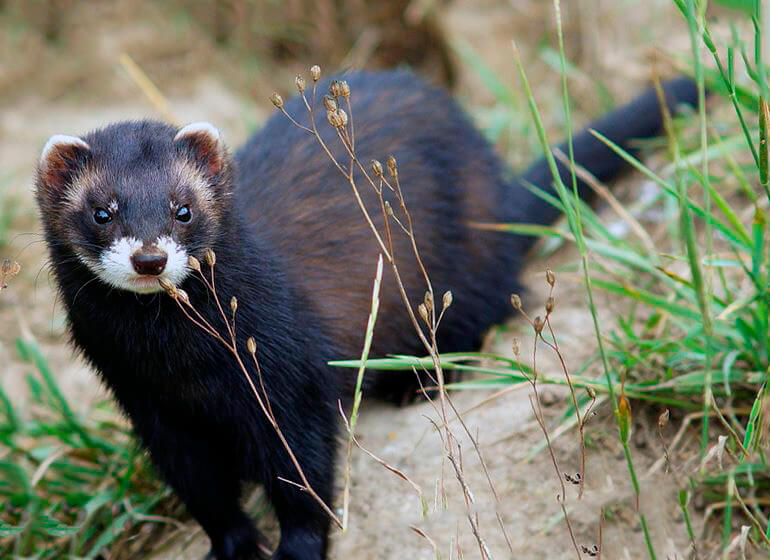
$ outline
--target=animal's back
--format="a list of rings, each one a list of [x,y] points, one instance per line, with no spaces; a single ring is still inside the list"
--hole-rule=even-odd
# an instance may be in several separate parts
[[[501,221],[506,184],[496,155],[454,101],[444,91],[432,88],[409,72],[357,73],[345,76],[352,92],[350,97],[357,155],[373,179],[369,161],[376,158],[384,163],[390,153],[397,158],[400,184],[413,219],[418,247],[438,297],[451,288],[455,300],[440,329],[446,350],[475,349],[483,329],[506,313],[505,299],[516,281],[511,273],[516,255],[504,255],[505,236],[471,228],[467,223]],[[284,115],[276,114],[236,155],[238,171],[236,201],[247,209],[254,226],[263,235],[268,235],[287,261],[291,277],[301,286],[324,319],[343,357],[355,357],[360,351],[371,300],[371,288],[379,247],[349,185],[312,135],[290,123]],[[373,353],[421,352],[417,337],[403,307],[392,273],[386,269]],[[426,290],[407,235],[392,222],[394,252],[407,292],[416,306]],[[328,124],[320,96],[328,91],[328,82],[320,82],[315,112],[319,132],[341,165],[347,167],[350,161],[334,129]],[[381,210],[375,192],[360,171],[354,171],[355,182],[375,225],[385,237]],[[307,112],[300,99],[296,98],[286,103],[286,110],[302,124],[309,127]],[[394,197],[384,188],[397,216],[405,223]]]

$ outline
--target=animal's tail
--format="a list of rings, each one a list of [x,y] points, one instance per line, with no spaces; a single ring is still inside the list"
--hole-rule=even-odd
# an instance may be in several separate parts
[[[626,167],[625,161],[605,144],[590,133],[588,129],[594,129],[631,154],[635,153],[632,139],[652,137],[661,133],[663,125],[662,111],[654,88],[650,88],[635,99],[591,123],[573,137],[574,160],[600,181],[606,181],[614,177]],[[545,158],[541,158],[530,166],[524,173],[517,177],[511,191],[510,222],[548,224],[560,216],[560,210],[523,187],[523,183],[530,183],[554,195],[553,176]],[[697,105],[697,91],[695,82],[684,76],[667,82],[662,85],[668,107],[673,114],[680,104]],[[563,182],[571,192],[572,186],[570,168],[556,157],[559,172]],[[587,197],[590,187],[578,178],[578,186],[581,197]],[[564,154],[568,153],[567,143],[557,146]]]

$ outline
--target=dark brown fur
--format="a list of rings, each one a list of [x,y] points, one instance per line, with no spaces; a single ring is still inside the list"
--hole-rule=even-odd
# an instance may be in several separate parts
[[[248,558],[257,553],[257,533],[239,505],[242,482],[262,482],[280,523],[281,536],[275,560],[321,560],[327,554],[329,518],[307,494],[280,479],[297,480],[297,474],[230,353],[184,318],[170,297],[110,288],[86,266],[114,240],[130,236],[148,245],[165,235],[199,259],[209,246],[217,253],[217,293],[238,299],[238,339],[242,349],[248,336],[256,337],[265,388],[280,426],[312,486],[325,502],[332,505],[339,401],[352,383],[351,371],[331,368],[328,361],[360,355],[379,249],[347,184],[313,138],[278,113],[230,159],[209,128],[188,137],[167,125],[151,121],[119,123],[85,136],[86,147],[54,153],[39,173],[37,196],[57,278],[68,313],[74,341],[111,389],[161,473],[211,537],[213,554],[222,559]],[[532,239],[474,229],[471,222],[549,223],[560,211],[522,186],[530,182],[553,196],[551,171],[542,159],[517,178],[508,178],[498,157],[451,97],[407,72],[355,73],[346,77],[351,89],[357,151],[361,161],[396,156],[402,189],[414,221],[417,242],[437,296],[451,289],[455,300],[439,328],[438,347],[444,352],[476,350],[486,329],[508,315],[508,295],[517,288],[517,273]],[[372,355],[424,353],[406,313],[390,272],[386,270]],[[631,138],[655,135],[661,126],[660,107],[653,91],[590,125],[629,151]],[[585,130],[574,137],[575,160],[604,182],[622,170],[623,160]],[[394,227],[394,251],[412,306],[422,300],[426,286],[414,259],[410,240]],[[398,400],[416,395],[413,373],[368,374],[375,382],[366,391]],[[221,324],[208,293],[196,277],[187,277],[180,285],[211,324]],[[695,102],[695,87],[690,80],[675,80],[665,85],[667,103]],[[335,133],[320,116],[320,133],[341,162],[347,159]],[[358,172],[358,188],[378,225],[381,219],[377,199]],[[114,220],[99,226],[93,210],[118,199]],[[189,205],[194,218],[182,225],[174,220],[174,202]],[[303,103],[294,98],[285,108],[303,124],[309,124]],[[559,166],[560,176],[568,182],[567,168]]]

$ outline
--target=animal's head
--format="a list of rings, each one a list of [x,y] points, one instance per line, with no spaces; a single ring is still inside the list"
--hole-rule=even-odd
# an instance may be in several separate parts
[[[141,121],[118,123],[80,137],[57,135],[51,137],[41,154],[36,177],[36,197],[49,243],[56,254],[74,257],[103,282],[116,288],[141,293],[161,291],[159,280],[163,278],[175,284],[181,283],[188,274],[188,256],[201,254],[205,248],[210,247],[220,232],[223,211],[231,194],[231,173],[229,156],[217,129],[208,123],[194,123],[179,129],[158,122]]]

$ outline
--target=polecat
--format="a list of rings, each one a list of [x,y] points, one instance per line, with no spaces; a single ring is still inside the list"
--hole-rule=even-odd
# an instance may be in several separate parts
[[[372,275],[379,249],[349,189],[313,138],[277,114],[231,158],[216,127],[202,122],[178,128],[154,121],[120,122],[79,137],[54,135],[42,150],[35,191],[56,276],[69,317],[72,340],[111,389],[157,467],[210,537],[214,557],[223,559],[256,557],[258,534],[239,504],[242,482],[262,483],[280,521],[281,539],[273,559],[325,559],[329,520],[312,498],[279,477],[295,481],[296,472],[230,353],[183,317],[175,303],[159,290],[161,279],[183,288],[210,322],[220,324],[206,289],[190,272],[187,259],[212,247],[217,257],[217,292],[238,299],[238,336],[241,349],[247,336],[256,338],[264,383],[280,426],[316,493],[331,503],[339,411],[336,406],[345,385],[342,372],[327,365],[328,360],[359,355],[370,304]],[[509,314],[508,296],[516,289],[516,274],[532,238],[475,230],[470,222],[552,222],[558,211],[522,186],[525,181],[551,192],[552,177],[543,159],[514,180],[507,179],[500,159],[449,95],[405,71],[346,74],[355,118],[357,150],[362,161],[396,154],[405,198],[413,216],[422,257],[438,294],[451,288],[455,299],[439,330],[440,351],[476,350],[484,330]],[[655,135],[661,127],[661,110],[653,90],[589,125],[632,153],[630,139]],[[422,353],[421,348],[390,277],[385,277],[372,355]],[[624,161],[585,130],[574,137],[575,160],[603,182],[621,170]],[[414,389],[412,374],[376,376],[377,393],[397,397]],[[696,103],[696,88],[689,79],[677,79],[664,85],[668,103]],[[399,264],[410,297],[421,298],[425,288],[411,258]],[[285,108],[304,125],[308,116],[296,97]],[[344,154],[332,127],[321,126],[323,139]],[[407,237],[395,235],[395,252],[411,255]],[[375,195],[361,188],[367,206]]]

